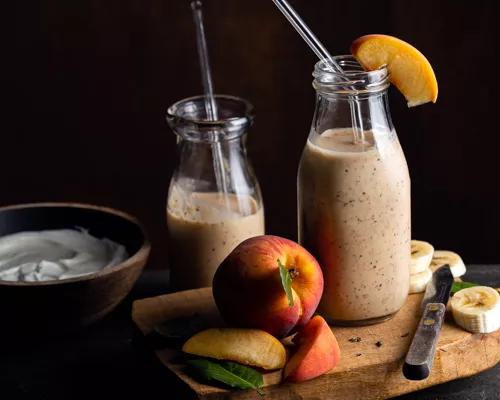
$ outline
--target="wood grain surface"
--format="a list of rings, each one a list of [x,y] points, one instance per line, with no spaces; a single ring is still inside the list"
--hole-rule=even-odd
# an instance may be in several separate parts
[[[264,377],[266,397],[274,399],[337,399],[350,400],[385,399],[463,377],[470,376],[496,365],[500,360],[500,331],[485,335],[468,333],[460,328],[448,317],[443,327],[438,344],[433,369],[428,379],[421,381],[407,381],[402,374],[402,366],[420,317],[419,309],[423,294],[411,294],[404,307],[393,319],[381,324],[357,328],[333,328],[341,350],[341,362],[335,369],[324,375],[312,380],[295,384],[281,383],[281,371],[265,372]],[[211,326],[224,326],[215,305],[210,288],[204,288],[145,299],[134,302],[132,312],[133,320],[142,333],[148,338],[154,336],[153,328],[155,324],[167,319],[199,313]],[[185,382],[187,391],[202,399],[256,399],[261,397],[254,391],[235,390],[229,391],[200,384],[184,373],[186,357],[176,346],[156,346],[155,350],[159,360]],[[361,342],[349,342],[351,337],[361,337]],[[289,351],[291,342],[287,339],[283,342]],[[379,341],[384,343],[380,347],[375,344]]]

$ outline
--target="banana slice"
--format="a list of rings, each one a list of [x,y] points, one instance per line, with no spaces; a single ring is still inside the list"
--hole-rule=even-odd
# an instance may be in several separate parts
[[[459,255],[453,252],[449,251],[439,250],[435,250],[430,265],[430,267],[433,272],[440,267],[446,264],[449,264],[451,269],[452,275],[456,278],[464,275],[466,271],[466,267],[463,261]]]
[[[459,326],[468,331],[474,333],[487,333],[495,331],[500,328],[500,296],[497,290],[490,287],[482,286],[477,286],[459,290],[451,299],[451,304],[453,316],[455,321]]]
[[[424,241],[412,240],[411,243],[411,261],[410,265],[411,275],[417,274],[425,271],[430,265],[433,256],[434,250],[433,246],[429,243]]]
[[[433,274],[432,270],[429,267],[422,272],[412,275],[411,274],[410,283],[410,293],[417,293],[424,292],[426,289],[428,283],[431,279]]]

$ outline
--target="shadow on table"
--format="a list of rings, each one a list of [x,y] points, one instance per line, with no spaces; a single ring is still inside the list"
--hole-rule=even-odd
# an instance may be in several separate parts
[[[170,371],[156,360],[145,346],[142,340],[136,340],[135,329],[130,319],[132,303],[135,299],[158,295],[166,292],[167,286],[165,274],[156,273],[141,278],[133,292],[109,315],[102,320],[85,329],[58,337],[42,338],[28,332],[23,339],[9,338],[0,349],[0,398],[8,400],[22,400],[26,399],[49,400],[86,399],[93,398],[126,399],[134,397],[145,399],[159,397],[166,399],[186,399],[181,393],[183,383],[169,377]]]
[[[159,295],[166,292],[167,285],[165,274],[160,273],[143,276],[134,291],[107,317],[87,329],[60,337],[43,340],[37,337],[32,337],[19,343],[3,341],[0,351],[0,400],[56,400],[93,399],[97,397],[104,399],[172,399],[189,400],[185,384],[178,379],[174,379],[173,374],[158,361],[130,320],[131,305],[134,299]],[[397,400],[489,400],[500,399],[500,364],[493,368],[478,375],[465,379],[454,381],[418,392],[398,397]],[[471,281],[484,282],[483,271],[478,270],[468,276]]]

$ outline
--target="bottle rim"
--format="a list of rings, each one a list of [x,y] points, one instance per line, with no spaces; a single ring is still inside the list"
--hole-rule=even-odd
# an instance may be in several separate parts
[[[357,95],[368,95],[381,92],[386,91],[390,85],[389,78],[390,75],[385,64],[378,69],[371,71],[365,71],[353,55],[340,55],[332,57],[343,69],[343,73],[333,71],[329,68],[324,59],[316,63],[312,76],[314,77],[313,86],[318,92],[334,95],[346,95],[350,96]]]
[[[207,119],[205,104],[205,95],[199,95],[182,99],[168,107],[166,115],[166,120],[175,133],[183,136],[182,133],[188,132],[190,136],[194,135],[201,139],[207,134],[216,133],[219,139],[228,139],[236,137],[244,133],[252,123],[255,115],[254,107],[249,101],[235,96],[219,94],[213,96],[217,105],[219,117],[216,121],[211,121]]]

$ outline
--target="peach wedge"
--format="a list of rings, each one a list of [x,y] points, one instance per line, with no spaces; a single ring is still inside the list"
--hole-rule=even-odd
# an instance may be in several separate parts
[[[351,45],[350,50],[352,54],[366,71],[372,71],[386,65],[390,75],[389,79],[399,90],[405,97],[408,102],[408,107],[414,107],[429,102],[436,102],[438,94],[438,86],[435,74],[431,65],[424,55],[413,46],[395,37],[379,34],[372,34],[363,36],[355,40]]]
[[[299,382],[312,379],[321,375],[333,369],[340,362],[340,351],[338,343],[331,329],[326,322],[321,316],[315,316],[294,336],[292,341],[299,346],[286,365],[284,371],[284,379],[291,382]]]
[[[199,332],[186,341],[182,349],[185,353],[222,360],[231,360],[242,364],[259,367],[268,370],[272,370],[281,368],[285,365],[286,357],[286,352],[284,347],[281,342],[267,332],[255,329],[227,328],[212,328]]]

